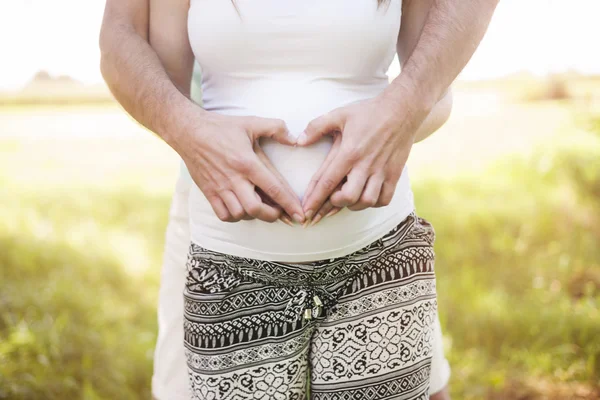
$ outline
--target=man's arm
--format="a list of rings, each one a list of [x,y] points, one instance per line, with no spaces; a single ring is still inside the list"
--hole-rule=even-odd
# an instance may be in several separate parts
[[[435,0],[404,0],[402,4],[402,20],[397,45],[397,52],[400,64],[403,68],[410,57],[416,46],[422,33],[430,10]],[[437,102],[418,129],[415,135],[415,142],[422,141],[439,129],[449,119],[452,108],[453,101],[451,88],[449,88],[438,102]]]
[[[183,113],[190,108],[188,103],[192,103],[184,96],[190,91],[184,85],[178,89],[170,79],[159,58],[148,42],[149,34],[149,0],[107,0],[100,38],[101,60],[101,71],[111,91],[117,100],[133,118],[165,140],[172,148],[177,144],[174,135],[181,131],[178,121]]]
[[[465,66],[472,56],[484,35],[486,31],[496,6],[500,0],[471,0],[467,1],[453,0],[433,0],[418,40],[413,50],[408,53],[409,57],[403,64],[402,72],[394,81],[386,91],[384,98],[403,103],[403,99],[409,99],[413,102],[417,102],[413,111],[423,117],[432,108],[448,89],[453,81]],[[408,0],[414,3],[420,0]]]

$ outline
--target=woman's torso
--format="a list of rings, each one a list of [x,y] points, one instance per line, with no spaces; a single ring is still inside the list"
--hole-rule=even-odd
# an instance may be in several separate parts
[[[191,0],[188,27],[191,46],[202,69],[203,106],[206,110],[228,115],[251,115],[283,119],[293,135],[299,135],[311,120],[337,107],[376,96],[389,84],[386,72],[395,54],[401,14],[401,0],[392,0],[378,7],[377,0],[235,0],[235,4],[226,0]],[[190,218],[192,241],[210,249],[243,257],[284,261],[307,261],[342,256],[365,246],[382,236],[413,210],[413,203],[407,175],[405,170],[389,207],[353,212],[346,210],[309,228],[290,227],[282,223],[269,224],[261,221],[243,221],[233,224],[218,220],[209,204],[197,187],[193,187],[190,196]],[[289,147],[267,140],[260,144],[276,167],[300,198],[330,149],[331,140],[326,138],[310,148]]]

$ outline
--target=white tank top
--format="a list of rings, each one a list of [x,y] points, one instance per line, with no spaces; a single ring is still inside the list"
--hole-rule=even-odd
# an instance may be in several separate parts
[[[377,96],[388,84],[387,71],[395,54],[401,16],[401,0],[391,0],[379,7],[376,0],[235,0],[238,12],[230,0],[191,0],[188,23],[190,43],[202,71],[203,106],[206,110],[227,115],[250,115],[283,119],[292,133],[298,136],[311,120],[335,108]],[[228,223],[219,220],[201,191],[194,184],[189,197],[191,240],[199,245],[215,251],[242,257],[275,261],[300,262],[334,258],[352,253],[381,237],[404,219],[413,209],[413,199],[406,170],[404,170],[391,205],[354,212],[345,209],[333,217],[325,218],[315,226],[304,229],[299,225],[291,227],[279,221],[271,224],[257,220]],[[265,152],[300,198],[330,149],[331,139],[325,139],[310,148],[291,147],[268,141],[261,143]]]

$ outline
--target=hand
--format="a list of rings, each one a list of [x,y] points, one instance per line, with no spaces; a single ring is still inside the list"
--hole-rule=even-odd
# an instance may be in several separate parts
[[[312,188],[303,201],[303,208],[307,219],[320,214],[323,206],[327,207],[327,198],[333,207],[341,208],[346,207],[354,211],[389,205],[393,197],[395,189],[409,155],[417,129],[427,114],[424,110],[414,110],[408,101],[400,103],[377,97],[336,109],[310,122],[304,133],[297,141],[297,145],[310,145],[324,135],[339,132],[334,138],[335,152],[331,152],[324,164],[324,168],[315,174],[310,186]]]
[[[299,223],[305,222],[304,214],[299,200],[285,181],[274,173],[274,168],[268,166],[254,151],[255,144],[260,137],[269,137],[283,144],[294,145],[296,141],[291,137],[284,122],[280,120],[255,117],[226,116],[204,111],[202,120],[192,121],[183,143],[177,144],[177,149],[184,161],[194,181],[206,197],[220,220],[230,222],[255,218],[268,222],[273,222],[280,218],[284,211]]]

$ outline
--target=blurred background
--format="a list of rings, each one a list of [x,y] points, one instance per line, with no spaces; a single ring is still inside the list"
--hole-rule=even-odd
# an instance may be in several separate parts
[[[598,50],[600,3],[596,0],[502,0],[481,47],[454,86],[455,104],[451,120],[427,141],[415,146],[410,160],[411,175],[419,213],[433,223],[438,233],[436,246],[439,301],[446,351],[452,367],[451,391],[455,399],[600,399],[600,54]],[[132,121],[112,99],[99,74],[98,34],[104,5],[103,0],[0,0],[0,399],[149,399],[153,349],[156,337],[155,309],[168,207],[178,171],[178,156],[166,145]],[[397,63],[390,70],[391,77],[398,73]]]

